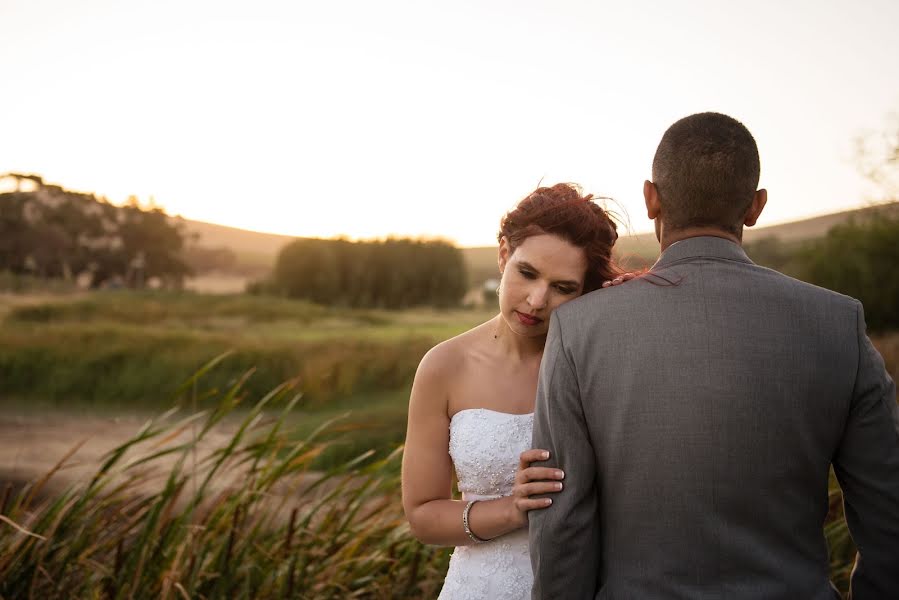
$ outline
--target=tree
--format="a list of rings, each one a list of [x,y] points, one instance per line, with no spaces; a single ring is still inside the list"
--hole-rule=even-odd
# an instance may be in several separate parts
[[[861,173],[880,189],[880,200],[892,201],[899,198],[899,114],[893,114],[888,118],[886,127],[880,132],[875,133],[869,132],[860,136],[856,140],[856,162]]]
[[[161,209],[155,208],[144,210],[134,197],[126,207],[115,206],[93,195],[66,190],[59,186],[46,184],[36,175],[9,174],[0,178],[13,178],[16,182],[16,191],[0,194],[0,269],[19,274],[72,278],[84,274],[90,274],[92,287],[98,287],[113,278],[119,278],[141,288],[151,277],[156,277],[171,287],[179,287],[190,270],[181,256],[185,236],[178,225],[173,225]],[[24,180],[34,186],[33,190],[21,191]]]
[[[464,260],[460,251],[446,242],[435,240],[415,240],[404,238],[389,238],[385,240],[353,242],[342,239],[298,239],[284,247],[277,257],[271,283],[253,286],[254,291],[273,289],[290,297],[306,299],[317,303],[358,307],[375,307],[395,309],[422,305],[451,306],[459,303],[466,290],[467,279]]]
[[[892,202],[878,207],[866,217],[833,227],[823,238],[808,243],[800,255],[799,276],[808,281],[859,299],[864,305],[867,324],[872,330],[899,329],[899,204]],[[883,133],[863,135],[857,139],[857,158],[860,171],[880,188],[881,200],[894,201],[899,195],[899,116],[893,115]]]
[[[801,254],[802,278],[817,285],[828,288],[858,299],[864,305],[867,324],[871,330],[899,329],[899,242],[899,217],[885,212],[862,221],[853,221],[833,227],[824,238],[811,242]]]
[[[334,303],[340,290],[340,267],[335,250],[335,241],[328,240],[300,238],[285,246],[277,256],[273,276],[277,288],[289,297],[306,299],[323,304]]]
[[[125,272],[125,280],[130,287],[144,287],[149,279],[158,278],[168,287],[180,288],[184,278],[192,272],[181,255],[184,242],[184,235],[179,224],[173,224],[163,210],[158,208],[142,209],[135,197],[131,197],[127,205],[120,209],[119,235],[122,241],[122,253],[127,265]]]
[[[798,254],[804,246],[802,241],[792,241],[786,242],[777,236],[767,236],[744,244],[744,250],[754,263],[794,276],[798,275],[800,271]]]

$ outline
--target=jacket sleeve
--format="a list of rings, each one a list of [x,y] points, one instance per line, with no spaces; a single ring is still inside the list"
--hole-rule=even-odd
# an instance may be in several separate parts
[[[858,549],[858,554],[851,580],[851,597],[856,600],[892,597],[899,589],[899,414],[895,385],[886,371],[882,359],[867,337],[862,306],[857,304],[858,339],[858,368],[847,422],[833,465],[844,495],[844,508],[850,533]]]
[[[554,315],[551,320],[539,377],[535,414],[533,448],[549,449],[550,459],[541,465],[561,468],[565,473],[562,491],[551,495],[554,503],[548,508],[529,511],[529,538],[534,581],[531,599],[593,599],[597,591],[600,560],[600,525],[598,519],[598,495],[595,457],[584,416],[576,372],[565,350],[559,318]]]

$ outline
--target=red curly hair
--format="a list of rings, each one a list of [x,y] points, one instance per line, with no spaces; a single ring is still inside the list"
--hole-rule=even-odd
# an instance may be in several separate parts
[[[513,252],[528,237],[544,234],[553,234],[584,250],[588,264],[584,282],[584,293],[598,289],[604,281],[610,280],[623,273],[612,259],[612,249],[618,237],[616,225],[605,209],[595,202],[592,194],[584,195],[578,184],[560,183],[549,187],[540,187],[521,200],[516,207],[502,217],[497,238],[500,242],[505,236]]]

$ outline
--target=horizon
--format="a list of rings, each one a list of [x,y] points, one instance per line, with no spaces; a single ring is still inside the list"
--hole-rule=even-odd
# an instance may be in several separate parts
[[[140,203],[141,209],[156,208],[163,210],[168,218],[209,226],[226,228],[246,233],[282,237],[290,239],[300,238],[323,239],[347,239],[354,242],[376,241],[394,237],[439,240],[447,241],[462,249],[479,249],[496,247],[496,241],[487,244],[471,245],[458,244],[453,240],[444,236],[411,235],[390,233],[372,237],[357,237],[341,234],[327,236],[305,235],[294,235],[257,229],[250,229],[236,225],[186,217],[182,215],[168,213],[164,207],[156,204],[151,196],[148,203]],[[747,232],[752,238],[759,232],[771,228],[801,223],[815,219],[831,217],[843,214],[892,205],[899,205],[899,200],[869,201],[853,207],[817,214],[807,215],[782,221],[744,227],[744,236]],[[94,195],[97,199],[118,206],[123,206],[129,199],[122,202],[115,202],[93,191],[72,189],[54,182],[49,182],[44,179],[43,185],[60,187],[67,192]],[[644,231],[627,226],[620,238],[624,239],[655,235],[651,220]],[[37,173],[8,173],[0,173],[0,182],[5,178],[17,176],[30,177],[42,177]],[[11,191],[0,186],[0,193]],[[133,196],[134,200],[141,200]]]
[[[843,214],[894,205],[899,206],[899,201],[891,200],[877,203],[870,203],[855,207],[816,215],[810,215],[782,222],[768,223],[760,226],[744,227],[744,235],[748,233],[753,237],[759,232],[772,228],[793,225],[821,218],[834,217]],[[393,237],[409,237],[415,239],[446,239],[441,237],[431,238],[420,236],[396,236],[392,234],[371,238],[355,238],[347,236],[295,236],[273,232],[247,229],[236,226],[186,218],[179,215],[168,215],[173,218],[179,218],[189,222],[231,229],[246,233],[289,238],[297,238],[328,239],[345,238],[354,242],[375,241]],[[635,230],[622,234],[619,239],[625,239],[642,236],[654,236],[654,230],[639,231]],[[470,245],[455,245],[461,249],[472,249],[495,248],[498,244],[494,241],[492,244]]]

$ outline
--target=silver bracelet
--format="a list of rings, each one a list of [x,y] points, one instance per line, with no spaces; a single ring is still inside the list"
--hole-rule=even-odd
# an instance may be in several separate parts
[[[480,538],[472,532],[469,522],[469,513],[472,506],[479,500],[469,500],[465,507],[462,514],[462,521],[464,530],[471,540],[477,543],[484,543],[490,540]]]

